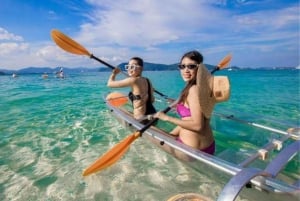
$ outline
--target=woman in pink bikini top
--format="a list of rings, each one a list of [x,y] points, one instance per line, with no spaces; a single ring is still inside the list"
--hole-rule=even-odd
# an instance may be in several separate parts
[[[175,136],[178,141],[209,154],[214,154],[215,150],[215,142],[211,127],[210,126],[210,109],[208,113],[206,107],[202,107],[203,103],[199,97],[205,92],[209,92],[210,91],[204,88],[209,86],[209,84],[204,84],[206,81],[209,82],[210,74],[206,68],[202,63],[203,59],[202,55],[197,51],[192,51],[185,54],[181,59],[179,67],[181,75],[186,84],[185,88],[183,89],[178,102],[176,109],[181,118],[177,118],[167,115],[162,112],[158,112],[153,116],[162,120],[170,122],[176,125],[176,126],[170,133]],[[196,83],[200,83],[203,85],[200,86]],[[196,76],[199,74],[200,76]]]
[[[189,117],[191,116],[191,112],[189,108],[185,107],[184,104],[180,103],[178,105],[177,103],[176,109],[177,113],[182,117],[180,118]]]

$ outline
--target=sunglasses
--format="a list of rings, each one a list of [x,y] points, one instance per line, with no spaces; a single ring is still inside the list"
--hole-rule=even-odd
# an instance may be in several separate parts
[[[189,64],[187,65],[181,64],[177,66],[180,68],[178,69],[184,70],[182,69],[188,68],[190,70],[194,69],[199,66],[196,64]]]
[[[125,65],[125,70],[134,70],[138,67],[140,66],[138,65]]]

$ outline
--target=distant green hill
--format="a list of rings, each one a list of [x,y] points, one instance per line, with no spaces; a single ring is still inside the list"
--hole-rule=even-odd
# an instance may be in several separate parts
[[[13,73],[20,74],[39,74],[46,73],[51,74],[57,72],[61,67],[52,68],[48,67],[29,67],[18,70],[16,70],[0,69],[0,75],[12,75]],[[161,64],[145,62],[144,65],[144,71],[167,71],[178,70],[178,64]],[[81,67],[73,68],[63,67],[65,73],[69,74],[72,73],[98,72],[110,72],[111,70],[112,69],[105,66],[101,66],[96,68]],[[236,66],[232,66],[231,65],[230,70],[281,70],[294,69],[298,69],[295,67],[275,67],[271,68],[267,67],[253,68],[245,67],[241,68]],[[208,64],[205,64],[209,71],[211,71],[216,66]],[[128,63],[123,62],[117,66],[124,70],[124,66]]]
[[[12,73],[21,74],[39,74],[46,73],[51,74],[57,72],[61,67],[52,68],[46,67],[29,67],[18,70],[14,70],[0,69],[0,75],[11,75]],[[178,64],[168,64],[170,65],[165,64],[161,64],[145,62],[144,65],[144,71],[167,71],[178,70]],[[94,68],[81,67],[73,68],[63,67],[65,73],[74,73],[95,72],[110,72],[111,70],[112,69],[105,66],[100,66],[102,67]],[[205,64],[208,69],[208,70],[212,70],[215,66],[209,64]],[[125,62],[118,65],[122,70],[124,70],[124,66],[128,63],[126,63]],[[240,68],[236,67],[234,67],[238,69]]]

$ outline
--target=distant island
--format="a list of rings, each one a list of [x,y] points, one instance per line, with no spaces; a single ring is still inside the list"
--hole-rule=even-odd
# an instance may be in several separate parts
[[[58,72],[61,67],[62,66],[54,68],[46,67],[29,67],[18,70],[9,70],[4,68],[0,70],[0,75],[11,75],[14,73],[19,75],[24,74],[41,74],[46,73],[51,74],[57,72]],[[145,62],[144,65],[144,71],[167,71],[178,70],[178,63],[174,64],[166,65],[168,64],[160,64]],[[105,66],[100,66],[102,67],[93,68],[81,67],[73,68],[63,67],[64,71],[65,72],[69,74],[72,73],[76,73],[97,72],[110,72],[111,70],[112,69]],[[232,66],[227,69],[232,70],[247,70],[251,69],[252,70],[278,70],[295,69],[299,69],[295,67],[276,67],[272,68],[268,67],[252,68],[246,67],[248,68],[241,68],[236,66]],[[205,64],[208,69],[211,70],[216,67],[214,65],[206,64]],[[119,68],[124,69],[124,66],[128,63],[122,63],[118,65]]]

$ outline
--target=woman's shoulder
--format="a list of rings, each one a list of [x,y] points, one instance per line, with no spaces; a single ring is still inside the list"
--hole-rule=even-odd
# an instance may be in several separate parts
[[[194,85],[189,89],[188,98],[187,96],[188,101],[192,101],[193,100],[198,99],[199,95],[199,88],[195,85]]]
[[[134,81],[139,83],[143,83],[144,85],[145,81],[146,83],[148,79],[144,77],[134,77]]]
[[[198,94],[199,90],[199,89],[196,85],[192,85],[189,90],[189,93],[193,93]]]
[[[132,76],[126,78],[123,80],[129,80],[127,81],[134,83],[132,82],[136,82],[137,79],[138,81],[137,77],[130,77]]]
[[[195,85],[193,85],[189,90],[189,92],[187,98],[188,105],[190,106],[190,103],[194,103],[193,105],[197,104],[196,105],[199,103],[199,88]]]

